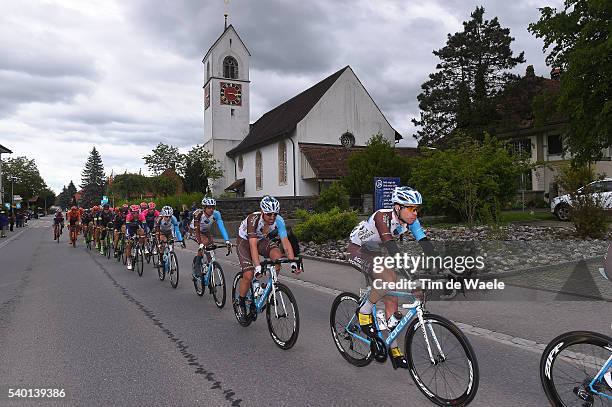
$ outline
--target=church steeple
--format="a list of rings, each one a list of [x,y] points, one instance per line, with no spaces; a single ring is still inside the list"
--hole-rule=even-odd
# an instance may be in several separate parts
[[[224,31],[209,49],[202,61],[204,65],[203,124],[204,147],[213,154],[214,158],[221,162],[224,173],[224,179],[218,181],[213,188],[214,193],[219,194],[234,180],[234,163],[224,154],[243,140],[248,135],[250,119],[249,98],[249,81],[250,53],[233,26],[227,22],[228,14],[224,13]]]

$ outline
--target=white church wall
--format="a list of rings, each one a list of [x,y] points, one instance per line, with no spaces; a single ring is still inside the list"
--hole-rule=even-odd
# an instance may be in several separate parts
[[[278,141],[273,143],[252,151],[242,154],[243,160],[243,168],[240,172],[237,165],[237,175],[236,179],[245,178],[245,197],[254,197],[266,195],[281,196],[293,196],[293,169],[292,146],[290,140],[282,140],[286,143],[287,151],[287,181],[285,185],[279,185]],[[263,171],[262,184],[262,188],[258,190],[256,187],[256,151],[260,151],[262,155],[262,167]],[[236,156],[236,162],[238,163],[239,156]]]
[[[348,131],[355,136],[355,145],[365,145],[372,136],[380,132],[393,144],[394,142],[395,132],[372,100],[351,69],[349,68],[341,75],[314,107],[297,126],[297,135],[299,142],[330,144],[340,144],[340,138],[342,134]]]

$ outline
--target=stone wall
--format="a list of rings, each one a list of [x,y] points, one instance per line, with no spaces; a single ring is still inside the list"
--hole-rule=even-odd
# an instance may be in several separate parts
[[[224,220],[235,221],[240,221],[252,212],[259,211],[259,203],[262,197],[249,197],[245,198],[217,198],[217,208],[221,213]],[[318,197],[314,196],[307,196],[305,197],[275,197],[279,200],[281,208],[281,216],[286,219],[290,219],[295,218],[295,213],[298,208],[308,210],[314,208],[314,203]]]

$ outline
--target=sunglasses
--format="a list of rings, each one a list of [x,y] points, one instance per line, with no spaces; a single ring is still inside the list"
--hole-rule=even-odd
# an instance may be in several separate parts
[[[419,211],[419,207],[417,206],[406,206],[402,205],[401,208],[402,209],[406,209],[411,213],[417,213]]]
[[[262,213],[268,217],[275,217],[279,214],[275,213]]]

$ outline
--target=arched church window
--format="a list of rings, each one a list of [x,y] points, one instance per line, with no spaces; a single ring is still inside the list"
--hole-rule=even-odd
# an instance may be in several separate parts
[[[278,177],[279,181],[279,185],[285,185],[287,182],[287,152],[285,140],[281,140],[278,145],[278,165],[279,173]]]
[[[258,150],[256,153],[255,161],[256,171],[256,189],[260,191],[263,187],[263,181],[262,156],[260,151]]]
[[[238,64],[235,58],[231,56],[226,56],[223,62],[223,74],[224,78],[234,79],[238,79]]]

